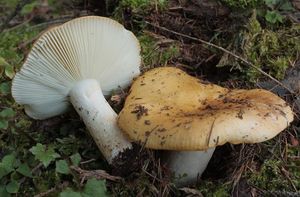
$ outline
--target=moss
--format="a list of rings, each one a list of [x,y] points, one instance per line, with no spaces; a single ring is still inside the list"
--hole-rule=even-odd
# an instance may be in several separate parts
[[[283,175],[280,169],[283,165],[281,161],[275,160],[266,160],[261,167],[259,171],[255,173],[251,173],[251,174],[248,180],[250,184],[255,185],[255,186],[265,190],[268,191],[281,190],[285,190],[289,191],[291,189],[288,181]]]
[[[245,9],[246,8],[258,6],[260,2],[259,0],[221,0],[221,2],[222,2],[226,5],[232,8],[238,9],[241,8]]]
[[[257,19],[255,12],[250,18],[248,23],[245,29],[241,31],[235,45],[233,46],[231,50],[252,63],[257,67],[265,71],[277,79],[283,79],[286,69],[291,66],[292,62],[296,61],[300,47],[300,24],[293,24],[282,27],[276,31],[267,28],[263,28]],[[262,76],[260,72],[248,65],[244,65],[236,61],[234,58],[230,57],[226,53],[222,58],[218,66],[222,66],[227,65],[232,66],[236,69],[240,70],[248,80],[254,82]]]
[[[230,193],[230,184],[226,183],[222,183],[207,181],[203,181],[198,188],[198,190],[204,195],[202,196],[211,197],[227,197],[231,196]]]
[[[286,165],[286,168],[289,173],[291,180],[297,189],[300,190],[300,172],[299,168],[300,164],[299,156],[300,154],[300,150],[299,145],[297,146],[291,146],[287,148],[287,153],[288,157]]]
[[[38,34],[40,30],[38,29],[29,29],[29,25],[22,27],[12,31],[5,31],[0,34],[0,57],[4,58],[10,65],[19,67],[24,57],[24,53],[19,51],[19,45],[26,42],[30,41],[33,38]],[[27,47],[29,47],[31,43],[29,43]]]
[[[296,60],[300,45],[300,39],[299,35],[300,31],[300,25],[295,25],[290,28],[281,29],[275,32],[271,30],[265,29],[258,26],[258,22],[255,15],[250,19],[250,22],[247,27],[247,30],[243,32],[244,38],[244,54],[254,65],[267,71],[273,76],[281,80],[284,76],[286,69],[290,66],[290,62]],[[261,75],[253,69],[249,69],[248,72],[249,72],[248,77],[253,81]]]
[[[179,54],[179,47],[175,44],[171,44],[164,47],[159,46],[158,41],[158,40],[148,35],[142,35],[138,37],[138,38],[140,42],[142,50],[143,68],[143,70],[147,70],[158,66],[164,66],[168,64],[172,59],[177,57]]]
[[[113,14],[113,18],[114,18],[118,21],[122,22],[124,19],[125,21],[124,16],[125,18],[129,17],[123,15],[130,15],[130,17],[145,16],[153,10],[160,11],[164,11],[167,7],[167,0],[158,0],[154,1],[144,0],[121,0],[118,5],[115,9]]]
[[[125,196],[123,197],[137,196],[141,195],[142,196],[156,196],[158,195],[158,191],[156,186],[149,176],[143,172],[139,172],[138,174],[132,174],[131,173],[130,178],[127,179],[112,185],[112,190],[114,194],[114,196]]]
[[[155,1],[143,0],[122,0],[120,5],[123,7],[127,7],[131,8],[133,12],[138,13],[144,13],[144,12],[154,8],[158,9],[162,9],[166,8],[167,2],[167,0],[159,0]]]
[[[286,155],[285,159],[276,158],[276,156],[282,154],[282,147],[276,145],[278,139],[274,139],[263,143],[265,145],[265,149],[272,149],[272,155],[269,155],[271,153],[268,151],[263,154],[269,154],[263,157],[270,157],[263,161],[260,166],[252,165],[256,167],[246,173],[245,174],[246,178],[250,184],[263,190],[270,193],[299,190],[300,188],[300,170],[299,172],[300,160],[298,159],[300,152],[299,145],[295,146],[288,144],[285,145],[285,151]]]
[[[166,10],[167,8],[168,1],[166,0],[158,0],[154,1],[146,0],[121,0],[120,2],[119,0],[119,5],[114,9],[112,17],[116,20],[125,25],[125,27],[129,29],[135,33],[136,34],[137,34],[144,30],[146,25],[144,21],[146,16],[153,12],[158,12]]]

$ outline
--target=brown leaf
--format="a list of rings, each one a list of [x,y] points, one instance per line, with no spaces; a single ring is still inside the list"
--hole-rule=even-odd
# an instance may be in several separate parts
[[[179,190],[184,192],[187,196],[191,196],[195,197],[193,196],[197,197],[195,196],[199,197],[203,197],[202,193],[198,190],[190,188],[184,187],[182,188],[179,189]]]
[[[292,0],[292,3],[295,8],[299,10],[300,10],[300,0]]]
[[[295,137],[291,135],[290,137],[290,141],[292,146],[298,146],[299,144],[299,140]]]
[[[115,104],[120,104],[120,103],[122,99],[120,95],[115,95],[111,96],[110,100]]]

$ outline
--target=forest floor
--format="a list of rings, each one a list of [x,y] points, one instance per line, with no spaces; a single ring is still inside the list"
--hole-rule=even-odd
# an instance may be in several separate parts
[[[300,196],[300,131],[299,118],[300,100],[299,96],[300,88],[299,82],[300,74],[300,0],[266,0],[262,1],[252,0],[243,1],[225,0],[216,1],[200,0],[157,0],[153,1],[137,0],[106,1],[102,0],[64,0],[60,1],[48,0],[0,0],[0,141],[0,196],[97,196],[253,196]],[[61,116],[41,121],[33,120],[26,115],[22,106],[16,104],[10,93],[11,81],[20,68],[33,43],[44,30],[77,17],[87,15],[97,15],[106,16],[117,20],[136,35],[141,44],[142,52],[142,73],[153,68],[167,65],[180,68],[190,74],[203,80],[229,88],[263,88],[274,92],[288,102],[293,109],[296,119],[287,129],[271,140],[262,143],[234,145],[226,144],[217,148],[206,170],[197,183],[180,189],[174,185],[172,176],[168,175],[165,166],[161,166],[157,152],[146,150],[140,161],[139,167],[122,177],[114,176],[113,169],[104,160],[79,117],[74,110]],[[118,113],[122,107],[128,90],[116,90],[108,100]]]

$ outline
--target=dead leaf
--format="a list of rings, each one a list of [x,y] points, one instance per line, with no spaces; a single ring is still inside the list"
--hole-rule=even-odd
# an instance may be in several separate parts
[[[115,95],[111,96],[110,100],[115,104],[120,104],[121,100],[122,100],[121,96],[117,94],[118,95]]]
[[[181,188],[178,190],[185,192],[183,193],[188,194],[184,196],[191,196],[195,197],[193,196],[198,197],[203,197],[202,193],[198,190],[190,188],[185,187]]]
[[[295,8],[299,10],[300,10],[300,0],[292,0],[292,3]]]
[[[295,137],[291,135],[290,138],[291,145],[295,147],[299,145],[299,140]]]

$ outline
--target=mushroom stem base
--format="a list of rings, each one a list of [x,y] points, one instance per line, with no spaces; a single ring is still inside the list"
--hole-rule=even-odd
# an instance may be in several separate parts
[[[97,80],[90,79],[86,79],[78,82],[72,89],[70,92],[70,99],[75,109],[83,120],[92,137],[99,148],[103,155],[110,164],[113,159],[126,149],[131,149],[132,145],[117,126],[117,115],[108,103],[105,98],[103,94],[99,84]]]
[[[211,148],[205,151],[166,151],[163,156],[163,162],[167,164],[168,168],[175,174],[175,184],[178,186],[183,186],[194,183],[198,180],[206,168],[212,156],[215,149],[216,148]]]

